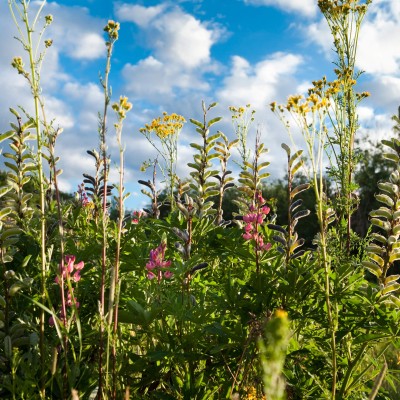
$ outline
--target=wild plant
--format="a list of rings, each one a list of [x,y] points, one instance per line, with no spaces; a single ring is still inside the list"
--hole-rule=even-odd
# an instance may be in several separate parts
[[[151,210],[146,210],[153,218],[158,219],[160,216],[160,208],[161,204],[159,204],[158,198],[160,194],[160,190],[157,189],[157,185],[156,178],[157,173],[158,159],[156,158],[153,164],[153,168],[152,181],[148,180],[146,181],[142,180],[138,180],[138,183],[150,189],[150,193],[147,189],[141,189],[141,192],[151,199]]]
[[[122,243],[123,225],[125,218],[125,211],[124,202],[130,193],[125,193],[124,182],[124,147],[122,141],[123,122],[126,117],[126,113],[131,110],[132,104],[128,102],[127,97],[121,96],[119,102],[113,104],[112,108],[117,114],[118,121],[115,125],[116,133],[116,138],[119,149],[119,183],[117,187],[118,195],[116,199],[118,212],[117,229],[117,234],[114,264],[111,269],[110,279],[109,300],[107,322],[110,327],[112,323],[112,344],[111,348],[112,360],[112,390],[111,398],[116,400],[117,394],[117,378],[116,355],[117,338],[118,316],[120,289],[120,256]]]
[[[175,210],[175,202],[174,193],[177,180],[176,173],[177,149],[178,137],[183,125],[186,121],[182,116],[174,113],[169,116],[165,111],[162,117],[159,117],[153,120],[150,124],[146,124],[145,127],[140,129],[140,131],[149,142],[153,146],[164,161],[164,165],[160,166],[162,172],[168,189],[168,195],[172,210]],[[158,138],[161,145],[161,149],[154,140],[153,135],[154,135]]]
[[[360,29],[368,8],[373,0],[344,0],[340,1],[324,0],[319,0],[318,5],[330,29],[333,39],[334,49],[337,56],[335,63],[336,67],[334,71],[337,77],[335,88],[330,98],[332,106],[328,111],[329,120],[332,127],[332,132],[328,137],[334,162],[330,170],[330,174],[339,185],[339,194],[337,200],[337,212],[341,227],[345,231],[347,253],[350,253],[351,215],[356,207],[354,192],[356,188],[354,181],[354,173],[356,164],[355,141],[357,131],[359,127],[357,112],[357,106],[361,100],[369,96],[369,92],[357,93],[355,87],[357,80],[363,71],[357,71],[355,67]]]
[[[305,250],[297,250],[304,245],[304,239],[299,239],[295,228],[300,219],[306,217],[310,214],[310,210],[301,210],[295,211],[304,204],[302,199],[295,200],[295,197],[305,190],[309,189],[310,185],[306,183],[293,187],[294,174],[303,166],[304,162],[301,158],[303,151],[299,150],[294,154],[292,156],[290,147],[283,143],[281,146],[287,153],[288,166],[287,170],[288,192],[288,198],[289,202],[288,207],[288,225],[287,229],[281,226],[273,224],[267,226],[277,232],[277,235],[273,236],[273,238],[279,245],[278,250],[284,254],[286,267],[288,266],[291,260],[304,254]]]
[[[32,92],[34,107],[34,115],[33,120],[36,133],[36,144],[37,146],[36,157],[37,174],[39,186],[40,208],[40,219],[41,223],[40,234],[41,281],[41,301],[43,305],[46,300],[46,278],[48,266],[46,251],[46,233],[45,200],[46,191],[42,152],[43,146],[46,141],[46,125],[44,131],[42,131],[42,119],[45,120],[44,109],[44,102],[41,96],[40,72],[46,51],[52,44],[52,39],[45,40],[44,50],[41,46],[41,39],[46,29],[53,22],[53,17],[50,15],[45,16],[43,26],[39,31],[38,24],[42,22],[40,16],[45,3],[41,3],[31,23],[30,2],[23,0],[19,2],[13,0],[9,0],[8,2],[11,15],[18,30],[19,35],[18,39],[27,55],[28,59],[28,66],[26,70],[24,64],[22,57],[14,57],[12,65],[17,71],[21,75],[26,79]],[[45,396],[45,382],[44,378],[45,370],[45,313],[43,309],[40,318],[40,342],[41,364],[41,395]],[[36,41],[33,35],[34,31],[38,31],[39,35]]]
[[[235,186],[233,182],[234,178],[230,176],[233,172],[227,169],[228,160],[231,156],[231,149],[238,144],[238,139],[229,142],[228,138],[220,131],[220,140],[215,143],[215,151],[220,162],[220,174],[213,176],[218,180],[219,188],[218,201],[216,221],[217,226],[223,222],[223,203],[225,192],[229,189]]]
[[[118,39],[118,32],[120,27],[119,23],[110,19],[104,29],[107,35],[106,47],[107,51],[106,64],[104,75],[100,82],[103,89],[104,97],[104,108],[102,114],[99,113],[99,152],[101,160],[102,176],[102,211],[101,215],[102,237],[102,249],[100,293],[99,300],[100,333],[99,344],[99,359],[98,370],[99,374],[98,389],[98,396],[99,400],[105,395],[103,383],[108,387],[108,375],[105,376],[105,381],[103,381],[103,362],[104,340],[105,314],[105,290],[106,282],[107,260],[108,236],[107,228],[109,220],[108,209],[108,189],[109,157],[107,153],[107,124],[108,110],[111,99],[111,90],[109,86],[109,78],[111,67],[111,61],[113,49],[115,44]]]
[[[244,170],[248,169],[246,163],[248,163],[251,155],[251,151],[248,147],[247,141],[250,128],[255,118],[255,110],[250,110],[250,104],[247,104],[244,108],[243,106],[237,107],[232,106],[228,108],[232,114],[232,122],[238,143],[238,148],[239,154],[241,158],[241,162],[240,167]]]
[[[212,197],[218,195],[217,184],[209,179],[219,174],[217,170],[213,170],[212,160],[217,157],[217,153],[213,152],[217,141],[220,137],[220,131],[210,136],[210,128],[222,119],[220,116],[207,121],[207,115],[209,111],[217,105],[217,103],[212,103],[207,108],[203,100],[202,104],[203,114],[203,121],[201,122],[194,119],[190,119],[191,123],[196,126],[196,132],[200,134],[202,140],[202,144],[192,143],[189,145],[199,152],[193,156],[193,163],[188,163],[188,166],[195,170],[190,173],[193,181],[189,186],[193,192],[193,198],[195,202],[199,218],[201,219],[206,216],[215,214],[215,209],[212,208],[213,204]]]

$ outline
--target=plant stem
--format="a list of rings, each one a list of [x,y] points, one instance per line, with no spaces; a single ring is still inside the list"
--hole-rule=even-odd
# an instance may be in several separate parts
[[[34,102],[36,135],[37,139],[37,172],[39,180],[40,212],[40,219],[41,223],[40,234],[41,258],[41,290],[40,297],[43,305],[45,303],[46,297],[45,287],[46,281],[46,230],[45,207],[45,196],[43,171],[42,150],[42,145],[43,141],[41,129],[40,115],[39,82],[40,77],[37,75],[36,66],[36,61],[34,60],[32,35],[33,29],[29,23],[28,9],[29,3],[27,4],[25,0],[22,0],[23,14],[23,18],[27,35],[27,44],[26,48],[29,54],[30,74],[31,74],[30,81]],[[43,399],[45,396],[45,376],[46,369],[44,340],[45,318],[45,312],[42,308],[40,316],[40,330],[39,344],[41,365],[40,394]],[[10,2],[10,9],[12,7]]]

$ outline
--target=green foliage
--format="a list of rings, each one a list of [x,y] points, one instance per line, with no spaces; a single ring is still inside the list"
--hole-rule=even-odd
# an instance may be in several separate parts
[[[315,81],[307,99],[292,95],[285,109],[300,120],[309,160],[303,159],[303,152],[282,144],[287,157],[287,182],[268,182],[266,151],[258,131],[251,163],[246,138],[254,112],[248,120],[245,108],[233,108],[236,139],[231,141],[222,132],[210,133],[220,118],[208,119],[208,114],[217,104],[203,105],[203,121],[191,120],[202,142],[190,144],[195,152],[189,181],[175,176],[177,133],[184,120],[181,116],[165,114],[144,129],[172,142],[164,153],[167,168],[165,192],[156,188],[157,159],[153,164],[153,180],[139,180],[152,203],[148,213],[125,214],[124,153],[122,141],[122,122],[131,107],[124,96],[112,107],[117,114],[116,137],[119,150],[119,183],[113,186],[108,180],[107,111],[111,97],[108,81],[112,49],[118,37],[119,24],[110,20],[105,28],[107,56],[105,75],[101,83],[104,93],[104,110],[99,119],[100,149],[89,151],[97,170],[93,176],[85,173],[77,198],[62,198],[57,186],[58,160],[55,147],[59,132],[46,122],[39,86],[42,57],[30,60],[31,72],[27,72],[20,58],[13,59],[14,68],[27,79],[34,95],[35,117],[23,122],[17,111],[11,110],[17,121],[0,139],[9,149],[3,154],[7,171],[0,193],[0,397],[6,399],[130,398],[147,399],[323,399],[397,398],[397,352],[400,345],[399,276],[393,271],[400,258],[400,140],[387,140],[382,143],[391,150],[382,157],[363,158],[375,178],[389,171],[387,162],[395,166],[389,177],[374,185],[361,185],[361,199],[375,192],[379,206],[371,212],[372,233],[364,238],[351,231],[353,175],[356,170],[352,142],[357,129],[356,106],[363,96],[352,92],[354,69],[345,74],[345,68],[354,66],[355,48],[343,48],[336,31],[348,27],[350,12],[356,13],[356,25],[366,10],[356,1],[335,2],[320,0],[319,5],[331,25],[339,59],[337,76],[344,82]],[[332,174],[339,184],[333,193],[321,159],[331,143],[339,148]],[[232,148],[238,144],[241,160],[238,180],[228,168]],[[328,110],[333,99],[346,116],[339,122]],[[32,56],[31,25],[26,17],[27,35],[22,41]],[[108,215],[112,187],[119,191],[114,197],[114,219]],[[36,153],[30,150],[29,139],[37,138]],[[22,16],[29,12],[28,2],[21,1]],[[300,171],[310,165],[310,182]],[[360,184],[365,178],[361,166],[356,176]],[[236,215],[236,225],[223,221]],[[301,237],[308,228],[308,244]],[[46,16],[45,25],[49,25],[52,16]],[[43,168],[42,159],[48,163],[50,169]]]

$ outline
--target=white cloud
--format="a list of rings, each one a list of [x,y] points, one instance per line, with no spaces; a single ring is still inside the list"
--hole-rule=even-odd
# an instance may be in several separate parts
[[[316,0],[244,0],[246,4],[250,4],[264,6],[272,6],[281,9],[282,11],[289,12],[298,13],[308,17],[313,17],[316,13],[317,9],[317,4]]]
[[[122,22],[133,22],[139,26],[144,27],[148,25],[151,21],[162,13],[166,7],[166,5],[162,4],[155,6],[150,7],[146,7],[139,5],[134,5],[125,3],[123,4],[117,4],[115,8],[116,15],[118,19]]]
[[[138,6],[134,8],[130,5],[122,4],[117,7],[117,12],[123,20],[134,22],[141,28],[147,44],[152,54],[134,64],[128,63],[123,69],[123,76],[126,81],[126,86],[131,96],[151,101],[170,100],[186,91],[207,91],[209,86],[204,79],[204,73],[218,71],[218,65],[211,57],[211,48],[224,34],[224,30],[218,25],[198,20],[193,16],[185,12],[181,8],[164,4],[156,7],[147,7]],[[145,23],[139,19],[140,15],[144,15]],[[138,11],[139,15],[134,15],[134,11]]]
[[[303,62],[302,57],[297,55],[277,52],[252,66],[248,61],[241,57],[235,55],[232,59],[232,68],[230,73],[223,81],[223,88],[217,94],[218,99],[226,104],[237,105],[244,105],[250,103],[254,108],[259,109],[265,108],[272,101],[281,96],[282,89],[294,82],[289,78]]]
[[[52,25],[49,29],[49,35],[54,40],[53,45],[57,50],[66,54],[72,59],[81,60],[93,60],[105,56],[105,46],[102,34],[105,22],[91,16],[88,9],[84,7],[72,7],[64,6],[53,2],[46,5],[46,14],[51,14],[55,17]]]

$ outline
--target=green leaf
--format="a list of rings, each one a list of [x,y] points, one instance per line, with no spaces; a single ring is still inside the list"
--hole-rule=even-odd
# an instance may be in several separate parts
[[[369,270],[372,274],[379,278],[382,274],[382,271],[377,264],[374,263],[369,261],[363,261],[362,264],[365,268]]]
[[[385,261],[378,255],[374,253],[369,253],[368,256],[371,260],[375,261],[380,267],[383,267],[385,265]]]
[[[370,333],[368,334],[364,334],[357,337],[353,340],[353,344],[357,345],[360,344],[367,342],[370,342],[387,337],[390,337],[386,334],[382,333]]]
[[[382,154],[383,158],[384,158],[388,160],[392,161],[396,163],[399,163],[400,159],[398,155],[393,153],[384,153]]]
[[[290,157],[291,151],[290,147],[284,143],[282,143],[281,146],[286,152],[288,156],[289,157]]]
[[[390,224],[388,222],[384,221],[381,220],[376,218],[373,218],[370,220],[371,224],[372,224],[376,226],[385,230],[385,231],[389,231],[391,228]]]
[[[380,207],[379,209],[371,211],[369,215],[372,217],[382,217],[387,219],[390,220],[392,219],[392,213],[390,209],[386,207]]]
[[[308,183],[299,185],[295,188],[294,188],[290,194],[290,199],[292,199],[298,194],[305,190],[309,189],[310,185],[311,184]]]
[[[295,160],[296,161],[298,157],[302,155],[303,151],[304,150],[299,150],[291,156],[289,162],[289,166],[290,168],[293,164]]]
[[[394,201],[388,196],[384,194],[379,194],[375,195],[375,197],[378,201],[385,204],[391,208],[394,206]]]
[[[190,143],[190,145],[191,147],[196,149],[197,150],[202,151],[203,149],[201,145],[194,143]]]
[[[389,262],[392,263],[395,261],[400,260],[400,252],[398,253],[392,253],[389,258]]]
[[[384,288],[381,292],[383,296],[389,293],[399,290],[400,286],[400,283],[394,283]]]
[[[190,119],[190,122],[195,125],[199,127],[202,130],[206,127],[200,122],[194,119]]]
[[[207,125],[208,129],[210,127],[216,123],[222,120],[222,117],[217,117],[215,118],[210,120]],[[218,133],[218,137],[220,136]]]
[[[15,131],[11,130],[9,131],[8,131],[0,135],[0,143],[4,141],[5,140],[6,140],[11,137],[15,134]]]
[[[384,283],[385,286],[392,282],[397,281],[400,277],[400,275],[393,275],[386,277]]]
[[[291,170],[292,175],[295,175],[296,173],[304,164],[303,160],[300,161],[296,164],[294,166]]]

